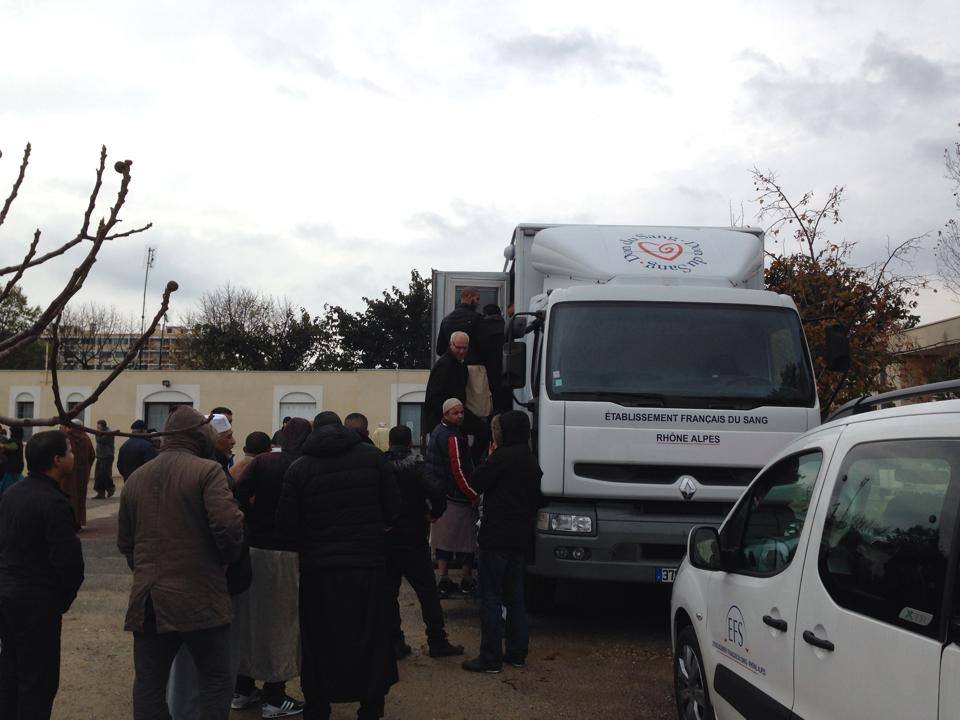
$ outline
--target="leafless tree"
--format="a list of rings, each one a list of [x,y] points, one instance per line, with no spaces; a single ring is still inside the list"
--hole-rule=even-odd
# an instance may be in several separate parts
[[[10,277],[0,288],[0,303],[10,294],[28,271],[66,253],[80,244],[87,250],[58,293],[28,327],[0,341],[0,359],[48,334],[52,342],[52,355],[56,358],[60,350],[60,329],[63,313],[69,302],[81,289],[106,242],[128,237],[148,230],[152,224],[123,231],[119,231],[120,213],[126,202],[130,186],[132,160],[117,161],[112,168],[121,176],[117,194],[106,215],[94,223],[93,217],[103,186],[107,160],[107,151],[105,145],[101,150],[93,186],[76,235],[48,252],[38,254],[42,230],[35,230],[23,259],[15,264],[0,268],[0,278]],[[154,331],[169,306],[171,294],[177,290],[177,283],[170,280],[165,287],[160,308],[143,334],[136,338],[121,360],[85,400],[68,410],[64,406],[55,362],[51,370],[51,382],[57,414],[51,417],[22,419],[0,416],[0,423],[9,426],[54,426],[75,421],[87,408],[95,403],[106,389],[129,365]],[[22,187],[30,160],[31,146],[28,142],[24,150],[18,172],[11,189],[0,209],[0,227],[4,223]],[[83,427],[88,433],[103,434],[95,429]],[[125,436],[129,434],[111,430],[108,434]]]
[[[139,330],[135,331],[133,320],[117,311],[115,307],[89,302],[76,307],[69,305],[63,311],[60,328],[61,339],[59,363],[63,369],[112,369],[118,361],[117,356],[122,358],[139,335]]]
[[[960,220],[955,218],[947,221],[944,227],[939,233],[936,251],[939,274],[946,288],[960,297]],[[943,151],[947,178],[953,183],[953,195],[956,206],[960,210],[960,141]]]

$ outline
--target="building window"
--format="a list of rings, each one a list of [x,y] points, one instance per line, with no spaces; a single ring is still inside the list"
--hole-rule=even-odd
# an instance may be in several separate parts
[[[149,430],[156,431],[162,431],[170,414],[177,408],[182,406],[193,407],[193,403],[188,401],[180,402],[144,402],[144,419]]]
[[[22,393],[17,396],[15,403],[16,404],[15,415],[17,419],[31,419],[35,417],[34,410],[34,401],[32,396],[26,393]],[[33,431],[33,427],[24,427],[24,440],[29,439]]]
[[[285,417],[298,418],[302,418],[312,422],[318,411],[316,399],[308,393],[302,392],[293,392],[285,395],[281,398],[279,405],[279,415],[281,419]]]
[[[414,447],[421,447],[421,415],[423,403],[417,402],[398,402],[397,412],[398,425],[410,427],[413,438],[413,443]]]

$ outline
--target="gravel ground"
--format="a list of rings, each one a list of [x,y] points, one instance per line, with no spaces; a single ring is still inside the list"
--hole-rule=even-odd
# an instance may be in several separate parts
[[[563,585],[557,610],[549,616],[531,616],[531,652],[526,669],[507,668],[499,675],[478,675],[461,671],[458,658],[435,660],[428,657],[415,596],[405,584],[401,600],[405,631],[415,653],[400,663],[400,679],[387,698],[386,717],[397,720],[504,718],[524,720],[609,717],[646,719],[675,718],[671,693],[671,663],[667,625],[669,601],[662,589],[611,585]],[[64,618],[61,684],[53,716],[57,720],[125,720],[131,717],[132,637],[122,630],[129,581],[110,547],[115,525],[111,516],[92,521],[83,536],[89,568],[88,579],[73,608]],[[444,603],[450,639],[466,646],[468,658],[479,648],[479,620],[476,603],[453,599]],[[335,705],[334,720],[355,718],[356,705]],[[260,716],[257,708],[231,714],[231,720],[252,720]],[[291,694],[302,697],[295,681],[290,687]]]

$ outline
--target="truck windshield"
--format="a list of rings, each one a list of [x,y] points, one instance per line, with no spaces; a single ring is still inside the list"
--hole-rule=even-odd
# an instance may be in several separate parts
[[[638,302],[572,302],[556,304],[551,313],[545,378],[550,398],[572,400],[606,400],[629,405],[747,409],[763,405],[814,406],[815,390],[798,314],[788,308],[719,304]]]

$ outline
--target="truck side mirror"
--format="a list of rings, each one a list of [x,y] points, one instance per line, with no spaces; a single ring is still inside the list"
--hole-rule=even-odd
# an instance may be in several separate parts
[[[505,329],[506,338],[507,342],[510,342],[517,338],[521,338],[526,334],[527,322],[527,317],[514,315],[514,316],[510,318]]]
[[[524,388],[526,384],[526,343],[519,341],[511,341],[504,344],[503,349],[503,372],[502,379],[505,386],[512,389]]]
[[[849,335],[847,328],[841,324],[835,324],[825,327],[824,361],[827,369],[836,372],[847,372],[851,366]]]
[[[688,557],[692,566],[699,569],[714,571],[721,569],[720,548],[720,539],[718,531],[713,526],[697,526],[692,529],[688,538]]]

